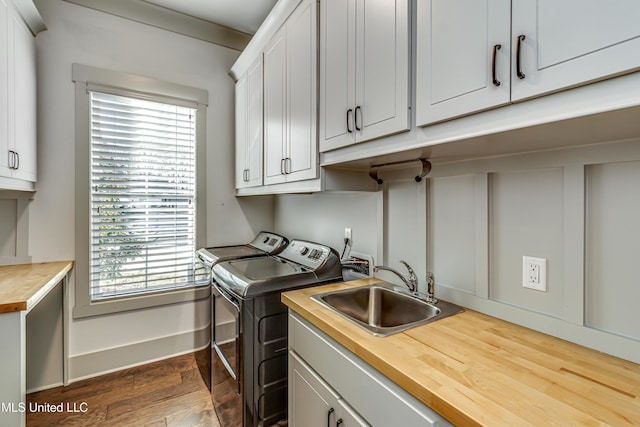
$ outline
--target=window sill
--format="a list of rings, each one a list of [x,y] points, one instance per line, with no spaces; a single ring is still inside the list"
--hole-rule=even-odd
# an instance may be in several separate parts
[[[173,304],[195,301],[207,298],[211,295],[210,286],[195,286],[142,295],[111,299],[98,302],[93,302],[88,305],[76,305],[73,310],[73,318],[76,319],[137,310],[141,309]]]

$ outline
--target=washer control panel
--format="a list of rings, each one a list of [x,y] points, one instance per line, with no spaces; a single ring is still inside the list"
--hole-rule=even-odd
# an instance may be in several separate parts
[[[253,241],[248,245],[261,250],[270,254],[276,254],[282,251],[289,241],[284,237],[274,233],[266,232],[262,231],[255,237]]]
[[[312,270],[314,270],[323,264],[327,258],[331,255],[331,250],[329,247],[311,242],[296,240],[292,240],[285,250],[279,256],[302,265]]]

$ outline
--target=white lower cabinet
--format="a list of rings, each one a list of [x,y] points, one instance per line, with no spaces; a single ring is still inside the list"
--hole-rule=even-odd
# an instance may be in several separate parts
[[[341,426],[345,427],[358,426],[369,426],[344,400],[305,363],[300,358],[295,352],[291,351],[289,355],[289,368],[290,388],[292,400],[289,404],[289,424],[293,426],[319,427],[332,426]]]
[[[294,313],[290,311],[289,322],[289,409],[288,422],[292,427],[413,426],[447,427],[453,425],[434,411],[328,336]]]

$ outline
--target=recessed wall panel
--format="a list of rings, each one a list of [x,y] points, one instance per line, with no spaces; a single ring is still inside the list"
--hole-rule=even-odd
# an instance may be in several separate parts
[[[404,260],[415,270],[420,282],[419,286],[423,286],[425,280],[424,267],[425,260],[424,256],[426,225],[424,206],[426,202],[424,198],[424,182],[418,183],[411,181],[391,181],[386,183],[385,198],[385,218],[384,265],[391,267],[406,275],[407,270],[399,261]],[[375,276],[397,283],[402,284],[396,276],[385,271],[379,271]]]
[[[428,208],[428,233],[427,237],[428,253],[427,267],[433,272],[437,283],[471,293],[475,293],[476,266],[475,191],[475,179],[473,175],[429,179]]]
[[[640,341],[640,312],[637,305],[640,300],[640,284],[638,272],[640,261],[640,161],[594,165],[587,166],[586,213],[586,248],[585,273],[586,289],[585,318],[587,326],[635,339]]]
[[[13,199],[0,199],[0,257],[16,257],[16,245],[17,213],[17,200]]]
[[[550,168],[546,169],[493,173],[490,177],[490,273],[489,286],[491,299],[557,317],[563,317],[563,277],[564,273],[563,246],[563,168]],[[523,288],[522,283],[522,256],[529,256],[547,259],[547,292]]]

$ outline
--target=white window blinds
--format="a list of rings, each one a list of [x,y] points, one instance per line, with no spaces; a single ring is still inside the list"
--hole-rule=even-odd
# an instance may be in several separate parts
[[[195,178],[196,112],[193,108],[92,91],[90,95],[91,125],[91,148],[90,293],[92,301],[193,285],[193,260],[195,245]]]

